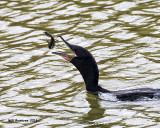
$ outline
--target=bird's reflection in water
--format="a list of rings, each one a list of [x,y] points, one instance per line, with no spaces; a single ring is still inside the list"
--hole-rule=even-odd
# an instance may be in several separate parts
[[[89,125],[84,128],[102,127],[106,127],[106,124],[100,123],[102,124],[98,124],[98,123],[94,121],[102,118],[104,117],[104,115],[105,109],[100,106],[98,96],[93,96],[92,94],[88,93],[86,95],[86,99],[88,102],[90,106],[89,105],[90,109],[89,112],[83,116],[82,117],[80,120],[82,122],[80,123],[87,124]]]

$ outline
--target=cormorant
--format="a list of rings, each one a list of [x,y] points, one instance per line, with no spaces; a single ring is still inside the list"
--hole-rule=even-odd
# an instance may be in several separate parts
[[[136,101],[140,99],[147,98],[151,99],[154,98],[160,98],[160,89],[146,88],[130,89],[126,90],[112,91],[105,89],[98,85],[99,73],[98,67],[94,57],[93,56],[89,51],[82,47],[77,45],[73,45],[64,40],[62,36],[59,36],[63,41],[74,53],[73,55],[68,54],[64,53],[54,52],[51,53],[59,55],[61,56],[66,60],[70,62],[78,69],[84,80],[86,88],[87,91],[93,94],[97,94],[102,93],[110,94],[116,97],[117,100],[122,101]]]

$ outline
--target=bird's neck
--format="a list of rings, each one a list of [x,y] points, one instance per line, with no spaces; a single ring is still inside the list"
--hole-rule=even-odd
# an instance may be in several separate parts
[[[79,59],[79,60],[76,58],[75,57],[76,61],[74,60],[72,60],[73,65],[79,70],[85,82],[86,90],[93,93],[97,93],[99,91],[104,89],[102,88],[99,86],[98,87],[99,72],[98,67],[94,58],[90,57],[85,57],[87,58]]]

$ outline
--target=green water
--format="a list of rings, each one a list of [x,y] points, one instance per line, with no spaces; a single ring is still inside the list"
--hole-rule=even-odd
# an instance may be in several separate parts
[[[6,128],[98,128],[156,128],[160,127],[160,101],[122,102],[117,102],[105,101],[94,95],[88,94],[85,89],[83,80],[80,74],[73,65],[59,56],[51,54],[52,51],[63,52],[70,52],[59,38],[55,48],[50,51],[47,47],[46,36],[42,33],[46,31],[56,36],[61,35],[69,42],[84,47],[90,51],[97,61],[100,73],[99,85],[110,90],[116,90],[146,87],[159,88],[160,84],[160,18],[160,0],[107,0],[72,0],[68,1],[56,0],[20,0],[1,0],[0,3],[0,91],[0,126]]]

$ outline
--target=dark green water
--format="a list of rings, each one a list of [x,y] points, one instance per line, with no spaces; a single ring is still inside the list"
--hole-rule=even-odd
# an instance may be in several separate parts
[[[56,36],[61,35],[70,43],[79,45],[88,49],[94,56],[98,64],[100,75],[99,85],[107,89],[116,90],[145,87],[160,88],[160,41],[160,0],[110,0],[106,1],[102,0],[72,0],[68,1],[60,0],[20,0],[1,0],[0,3],[0,91],[0,126],[6,128],[89,128],[156,128],[160,127],[160,101],[122,102],[114,102],[101,100],[96,96],[87,93],[85,89],[83,80],[79,73],[74,66],[58,56],[50,54],[52,51],[69,52],[68,48],[64,44],[60,39],[53,51],[48,49],[46,39],[47,39],[42,32],[47,31]]]

